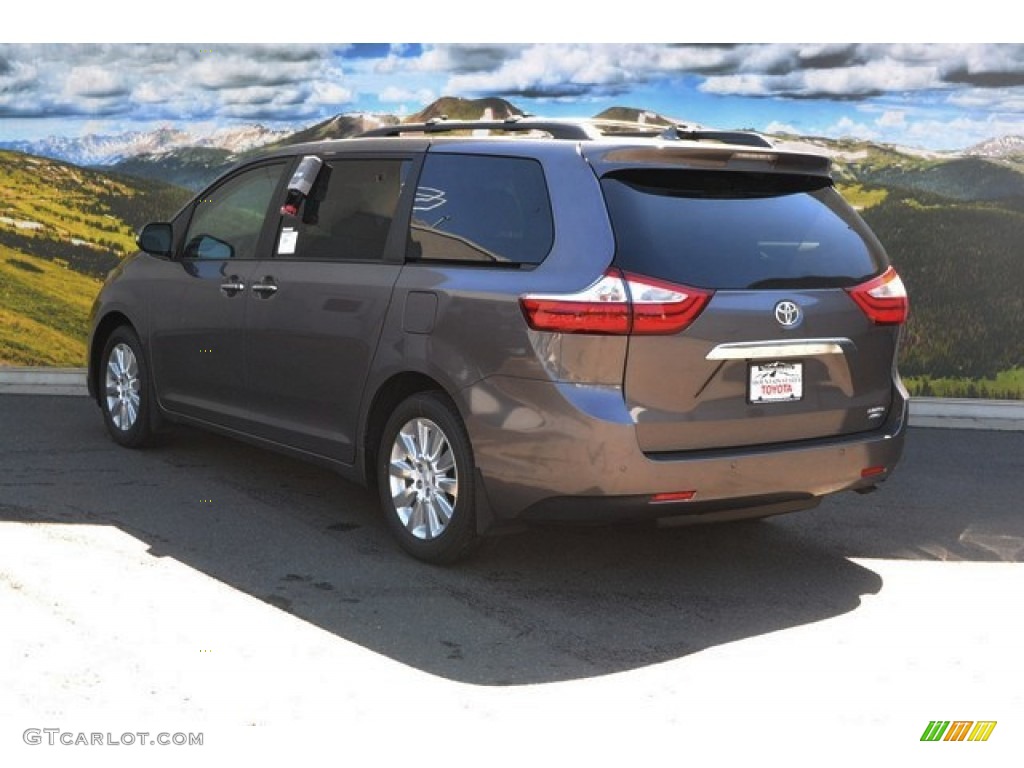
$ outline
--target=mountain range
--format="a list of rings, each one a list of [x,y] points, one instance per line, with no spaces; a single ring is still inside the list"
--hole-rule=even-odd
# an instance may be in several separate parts
[[[220,128],[207,133],[194,132],[172,127],[162,127],[148,131],[134,131],[113,135],[90,134],[82,137],[69,137],[51,136],[43,139],[0,142],[0,148],[18,151],[22,153],[53,158],[82,166],[108,166],[143,155],[162,155],[171,152],[195,148],[217,149],[233,154],[249,151],[291,135],[292,131],[271,130],[261,125],[254,124]]]
[[[351,137],[370,129],[406,122],[420,122],[443,116],[453,119],[502,119],[526,113],[502,98],[467,99],[455,97],[442,97],[418,112],[403,119],[395,115],[363,113],[339,114],[308,126],[292,130],[274,130],[259,124],[242,124],[205,131],[166,126],[147,131],[134,131],[118,134],[90,134],[79,137],[52,136],[36,140],[0,141],[0,148],[57,159],[83,166],[109,166],[141,156],[158,156],[195,148],[222,150],[230,157],[263,147]],[[921,154],[949,159],[965,156],[993,158],[1024,158],[1024,136],[1005,136],[987,140],[958,151],[929,152],[907,148],[897,148],[908,154]],[[690,121],[674,119],[649,110],[620,106],[606,109],[594,118],[666,125]]]

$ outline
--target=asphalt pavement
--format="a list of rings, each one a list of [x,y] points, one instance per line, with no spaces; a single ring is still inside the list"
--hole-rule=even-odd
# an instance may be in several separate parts
[[[921,753],[920,733],[935,718],[999,721],[977,764],[1018,753],[1024,742],[1024,663],[1020,659],[1024,574],[1024,433],[912,428],[903,463],[878,493],[828,498],[819,509],[753,523],[681,528],[548,526],[490,540],[471,561],[449,569],[425,566],[402,555],[387,534],[372,494],[323,469],[189,428],[174,428],[155,449],[129,452],[108,440],[96,405],[87,399],[8,395],[0,398],[0,660],[0,757],[12,748],[21,765],[58,747],[24,745],[25,728],[90,722],[110,732],[140,721],[206,733],[209,741],[250,747],[264,738],[236,728],[264,724],[303,729],[330,720],[338,755],[392,757],[446,755],[453,766],[499,741],[492,763],[566,754],[576,764],[674,764],[709,747],[721,758],[742,747],[800,752],[846,742],[842,755],[882,753],[943,764],[943,752]],[[317,729],[303,737],[307,747],[325,735]],[[152,748],[153,759],[174,749]],[[108,747],[104,761],[123,753]]]

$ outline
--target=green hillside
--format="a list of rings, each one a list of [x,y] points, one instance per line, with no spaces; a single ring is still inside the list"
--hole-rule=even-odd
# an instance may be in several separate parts
[[[0,365],[57,366],[84,366],[86,357],[87,317],[90,306],[101,285],[101,279],[77,272],[60,262],[34,257],[0,245]]]
[[[911,311],[901,361],[901,370],[910,376],[989,378],[1024,365],[1024,294],[1020,291],[1024,270],[1020,256],[1024,233],[1024,200],[965,203],[892,189],[883,201],[861,212],[880,239],[902,275],[911,297]]]
[[[934,194],[960,201],[997,200],[1011,198],[1024,197],[1024,174],[1010,164],[984,158],[966,157],[946,161],[910,162],[879,167],[858,164],[851,169],[856,179],[866,183]]]
[[[0,365],[80,365],[84,362],[88,310],[100,286],[101,278],[135,248],[134,231],[146,221],[170,217],[188,197],[188,192],[175,187],[105,174],[52,160],[0,150]]]

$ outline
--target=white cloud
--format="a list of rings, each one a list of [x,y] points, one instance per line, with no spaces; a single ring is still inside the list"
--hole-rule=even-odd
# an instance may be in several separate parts
[[[118,72],[112,69],[93,65],[72,67],[65,81],[64,94],[72,98],[76,97],[95,98],[108,98],[126,95],[129,90]]]
[[[843,138],[850,138],[876,140],[880,138],[880,133],[873,127],[867,124],[855,121],[847,116],[843,116],[836,122],[825,130],[825,135]]]
[[[946,99],[946,103],[953,106],[962,108],[1000,112],[1011,112],[1024,113],[1024,89],[1018,88],[968,88],[951,93]]]
[[[313,104],[330,106],[335,105],[342,105],[352,101],[354,97],[353,91],[335,82],[317,81],[312,86],[311,100]]]
[[[421,104],[428,104],[437,98],[436,92],[429,88],[423,88],[415,90],[398,86],[389,86],[378,92],[377,97],[380,102],[388,104],[394,104],[409,101]]]
[[[906,125],[906,112],[899,110],[887,110],[873,122],[881,128],[889,128],[902,127]]]

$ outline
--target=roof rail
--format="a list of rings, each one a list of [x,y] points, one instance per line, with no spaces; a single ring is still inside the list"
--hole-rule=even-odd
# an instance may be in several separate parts
[[[548,119],[514,115],[502,120],[449,120],[445,114],[422,122],[397,124],[373,129],[360,134],[360,138],[379,137],[395,137],[411,133],[441,133],[483,130],[510,133],[544,132],[555,139],[578,140],[590,140],[604,137],[659,138],[668,140],[708,141],[764,148],[773,146],[768,140],[756,133],[740,131],[719,131],[692,124],[681,124],[666,126],[646,123],[598,119]]]
[[[369,137],[395,137],[410,133],[442,133],[465,130],[487,130],[514,133],[522,133],[536,131],[548,133],[552,138],[560,139],[581,140],[599,138],[601,133],[584,121],[539,119],[528,117],[512,116],[503,120],[450,120],[443,115],[418,123],[405,123],[373,129],[360,134],[360,138]]]

